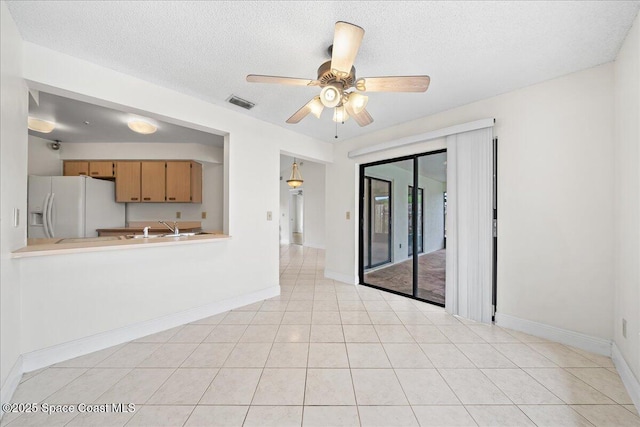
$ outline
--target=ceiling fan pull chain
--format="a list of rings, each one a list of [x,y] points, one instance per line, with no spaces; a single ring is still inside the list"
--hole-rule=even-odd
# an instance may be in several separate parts
[[[335,122],[335,139],[339,138],[338,137],[338,124],[339,123]]]

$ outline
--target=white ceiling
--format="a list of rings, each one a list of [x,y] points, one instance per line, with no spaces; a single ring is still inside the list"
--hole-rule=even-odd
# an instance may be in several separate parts
[[[375,121],[369,126],[361,129],[351,120],[339,127],[339,141],[387,127],[614,60],[640,6],[638,1],[591,1],[421,2],[405,1],[383,2],[259,1],[181,2],[7,1],[9,9],[25,40],[184,92],[257,118],[327,141],[334,141],[335,127],[328,111],[319,120],[309,116],[297,125],[288,125],[284,121],[318,92],[318,87],[293,87],[246,83],[245,76],[250,73],[315,78],[317,67],[329,58],[325,50],[332,43],[334,23],[340,19],[364,27],[365,35],[355,64],[358,77],[427,74],[431,76],[431,86],[426,93],[371,93],[368,108]],[[225,102],[232,93],[257,104],[250,112]]]
[[[56,122],[57,126],[52,133],[45,134],[29,130],[28,134],[51,140],[59,140],[63,142],[80,142],[84,143],[111,142],[192,143],[223,147],[224,138],[220,136],[156,120],[144,119],[155,124],[158,128],[155,133],[148,135],[139,134],[130,130],[127,125],[128,121],[139,116],[116,110],[63,97],[47,93],[40,92],[38,105],[31,96],[29,102],[29,115],[44,120]]]

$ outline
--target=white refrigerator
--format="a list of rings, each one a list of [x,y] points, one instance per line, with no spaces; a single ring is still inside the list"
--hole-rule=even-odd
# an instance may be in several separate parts
[[[115,203],[115,183],[111,181],[96,179],[84,176],[38,176],[30,175],[28,179],[28,238],[52,238],[56,237],[73,238],[97,237],[96,229],[125,227],[125,203]]]

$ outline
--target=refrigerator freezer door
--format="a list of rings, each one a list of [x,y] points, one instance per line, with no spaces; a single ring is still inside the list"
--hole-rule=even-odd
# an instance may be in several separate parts
[[[52,182],[51,177],[29,175],[28,180],[28,223],[27,225],[29,238],[47,238],[48,236],[45,232],[45,208],[47,207],[45,203],[49,198],[51,191]]]
[[[53,236],[63,238],[69,238],[84,237],[85,221],[85,186],[84,182],[88,179],[84,177],[71,177],[55,176],[50,178],[52,179],[52,188],[53,200],[50,219],[50,232]]]
[[[97,229],[102,228],[116,228],[125,226],[125,203],[115,203],[115,183],[111,181],[88,178],[86,181],[86,219],[85,224],[84,237],[98,237]]]

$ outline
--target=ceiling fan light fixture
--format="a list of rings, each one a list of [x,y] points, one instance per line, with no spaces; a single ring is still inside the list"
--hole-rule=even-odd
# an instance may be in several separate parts
[[[32,117],[28,117],[28,129],[36,132],[43,133],[50,133],[56,128],[56,123],[39,119]]]
[[[350,106],[355,114],[360,114],[366,107],[368,103],[368,96],[362,95],[358,93],[350,93],[349,95],[348,102]]]
[[[315,117],[319,119],[324,108],[324,106],[319,96],[318,96],[313,99],[313,100],[309,105],[310,111]]]
[[[346,110],[344,106],[342,105],[343,106],[336,107],[334,111],[333,120],[335,122],[339,123],[343,123],[348,120],[350,116],[349,115]]]
[[[331,108],[335,107],[339,105],[342,99],[342,92],[337,86],[333,85],[326,85],[322,90],[320,94],[320,100],[322,104],[326,107]]]
[[[144,134],[154,134],[157,130],[157,126],[147,121],[139,119],[133,119],[128,122],[128,127],[133,131],[137,133]]]

